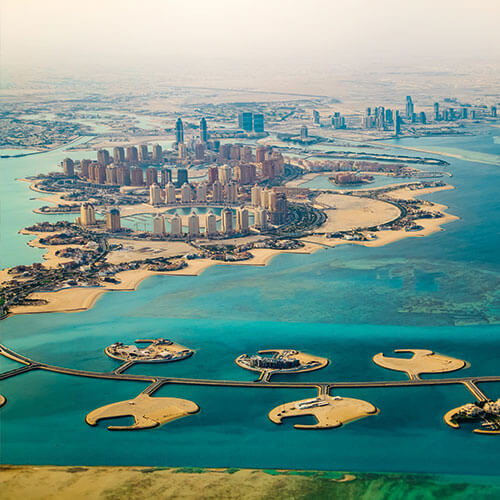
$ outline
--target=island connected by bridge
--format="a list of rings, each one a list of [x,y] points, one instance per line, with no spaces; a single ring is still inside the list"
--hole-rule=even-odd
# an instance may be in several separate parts
[[[458,428],[461,423],[468,422],[478,425],[474,432],[485,434],[500,434],[500,399],[494,402],[477,385],[489,382],[500,382],[500,376],[485,376],[423,379],[420,375],[453,372],[468,367],[466,361],[424,349],[398,349],[393,352],[411,354],[411,357],[393,357],[378,353],[372,359],[380,367],[407,373],[408,380],[310,382],[306,381],[272,381],[274,374],[293,374],[322,369],[329,363],[328,359],[291,349],[272,349],[259,351],[258,355],[241,355],[234,360],[238,366],[261,373],[255,381],[197,379],[123,373],[135,364],[176,361],[190,357],[195,352],[164,338],[145,340],[137,340],[136,343],[150,343],[141,350],[134,345],[127,345],[117,342],[105,348],[106,355],[124,362],[110,372],[97,372],[61,367],[35,361],[0,344],[0,354],[23,365],[17,368],[0,374],[0,381],[33,370],[41,370],[82,377],[147,382],[148,386],[136,397],[129,400],[110,403],[87,414],[85,421],[94,427],[100,420],[131,416],[135,422],[129,426],[109,426],[108,430],[130,430],[154,428],[176,419],[197,413],[200,409],[196,403],[185,399],[168,397],[154,397],[154,392],[168,384],[231,387],[314,389],[318,391],[317,397],[285,403],[271,410],[268,415],[269,419],[276,424],[281,424],[284,419],[296,417],[313,416],[317,422],[311,425],[295,424],[296,429],[324,429],[340,427],[344,424],[366,417],[376,415],[381,411],[370,402],[331,394],[335,389],[358,388],[431,386],[460,384],[466,387],[476,400],[445,413],[444,422],[453,428]],[[0,407],[7,403],[7,399],[0,394]]]

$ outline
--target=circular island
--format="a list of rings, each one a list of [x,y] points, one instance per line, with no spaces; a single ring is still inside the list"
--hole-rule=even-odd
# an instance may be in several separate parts
[[[139,348],[135,345],[126,345],[120,342],[117,342],[105,348],[105,353],[111,358],[126,362],[141,362],[145,363],[166,362],[178,361],[190,357],[194,351],[164,338],[159,338],[155,339],[140,339],[135,341],[136,344],[141,343],[148,343],[149,345],[143,348]]]
[[[259,380],[268,381],[271,376],[276,373],[298,373],[311,371],[321,369],[328,365],[329,359],[308,354],[300,351],[289,349],[272,349],[258,351],[258,355],[250,356],[246,354],[240,355],[235,361],[237,365],[245,369],[262,373]]]

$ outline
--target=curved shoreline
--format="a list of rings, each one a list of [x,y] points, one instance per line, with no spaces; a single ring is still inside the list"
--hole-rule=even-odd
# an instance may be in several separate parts
[[[447,206],[432,202],[432,208],[443,213],[443,217],[432,219],[418,219],[419,224],[424,228],[414,232],[402,230],[378,231],[376,240],[358,241],[335,238],[328,238],[324,235],[310,235],[299,239],[305,243],[305,247],[293,250],[261,249],[250,249],[253,259],[249,260],[232,262],[225,262],[208,259],[199,259],[188,261],[188,266],[180,270],[163,272],[140,269],[120,272],[116,275],[121,281],[116,284],[107,284],[101,287],[73,287],[47,292],[34,292],[28,298],[46,301],[44,305],[25,305],[13,306],[7,315],[3,319],[20,314],[55,313],[62,312],[66,313],[87,311],[93,307],[102,294],[109,291],[135,291],[143,280],[155,275],[198,276],[208,268],[217,265],[228,265],[267,266],[276,255],[287,253],[312,254],[321,248],[333,248],[339,245],[350,244],[372,247],[382,246],[409,237],[423,237],[443,230],[442,225],[460,218],[445,212]],[[450,185],[443,186],[411,190],[407,187],[393,190],[388,193],[389,198],[414,199],[418,196],[455,188]],[[42,258],[49,267],[58,264],[61,260],[54,256],[55,249],[45,245],[39,244],[39,237],[29,241],[29,245],[47,249]],[[36,188],[36,181],[21,178],[17,180],[30,182],[30,189],[45,194],[49,194]],[[3,269],[0,273],[0,283],[6,278],[8,269]],[[61,196],[57,193],[50,193],[49,202],[54,203],[54,199]]]

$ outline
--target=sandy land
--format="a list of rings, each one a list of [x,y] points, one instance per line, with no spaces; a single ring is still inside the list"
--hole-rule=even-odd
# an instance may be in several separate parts
[[[270,498],[270,492],[279,492],[279,499],[286,500],[308,498],[308,493],[317,494],[315,482],[323,473],[297,472],[290,474],[286,471],[278,472],[247,469],[170,469],[139,467],[105,467],[7,466],[2,469],[0,476],[0,486],[3,500],[81,500],[95,500],[99,499],[116,500],[122,499],[147,500],[154,498],[166,500],[262,500]],[[321,481],[321,488],[329,488],[341,495],[356,484],[356,477],[351,474],[340,474],[338,479],[327,477]],[[321,496],[312,496],[311,498],[321,498]]]
[[[325,173],[323,172],[309,172],[311,173],[307,173],[299,178],[289,181],[286,183],[286,187],[298,187],[305,183],[314,179],[319,176],[326,175],[330,176],[333,175],[332,172]]]
[[[70,288],[54,292],[38,292],[31,294],[29,298],[46,300],[48,304],[36,305],[25,305],[12,307],[11,314],[23,314],[53,312],[73,312],[85,310],[92,307],[101,294],[108,290],[123,291],[135,290],[141,281],[156,274],[187,276],[197,276],[210,267],[216,265],[240,265],[265,266],[277,255],[283,253],[311,254],[322,247],[334,247],[341,244],[355,244],[370,247],[381,246],[408,237],[421,237],[442,230],[441,226],[459,218],[444,212],[447,207],[439,204],[426,205],[426,210],[435,210],[444,213],[444,217],[437,219],[423,219],[417,221],[424,229],[420,231],[410,232],[404,230],[376,232],[377,239],[368,241],[354,241],[332,238],[327,238],[323,235],[313,235],[302,239],[306,246],[294,250],[252,249],[250,253],[254,256],[251,260],[232,262],[225,262],[208,259],[195,259],[188,261],[187,268],[166,272],[155,272],[142,269],[127,271],[115,275],[121,282],[117,284],[107,283],[104,287]],[[319,195],[317,200],[320,207],[338,207],[325,209],[330,218],[320,229],[325,232],[333,232],[346,228],[369,226],[379,224],[397,217],[399,209],[390,204],[378,200],[328,193]],[[125,240],[130,249],[110,253],[111,258],[110,262],[122,262],[131,258],[144,259],[148,252],[153,256],[159,257],[161,251],[171,255],[177,255],[180,250],[192,248],[183,242],[134,242],[129,244],[130,240]],[[410,199],[420,195],[453,188],[451,185],[442,187],[414,190],[406,188],[391,192],[392,197]],[[52,254],[47,253],[49,265],[56,265],[60,260]],[[1,270],[0,280],[11,279],[6,270]],[[119,239],[113,241],[124,243]]]
[[[454,371],[464,368],[467,363],[462,360],[428,350],[424,349],[396,349],[393,353],[413,353],[412,358],[386,357],[383,353],[379,353],[372,357],[375,364],[390,370],[406,372],[410,379],[417,379],[421,373],[442,373]]]
[[[388,196],[395,199],[414,199],[424,195],[441,191],[456,189],[451,185],[447,184],[443,186],[432,187],[417,189],[403,188],[391,191],[385,194]],[[444,205],[440,205],[434,204],[437,206],[444,207]]]
[[[166,258],[191,253],[195,250],[188,244],[181,241],[145,241],[126,239],[119,239],[111,238],[107,241],[112,245],[120,244],[124,247],[119,250],[113,250],[108,254],[106,259],[109,263],[116,264],[138,260],[153,258],[165,257]]]
[[[375,247],[382,246],[409,237],[424,237],[444,229],[440,226],[459,219],[459,217],[444,212],[449,208],[445,205],[433,203],[425,205],[425,210],[430,212],[435,211],[441,212],[444,216],[436,219],[418,219],[416,222],[424,228],[419,231],[391,230],[378,231],[376,234],[377,239],[368,241],[352,241],[334,238],[327,238],[322,235],[316,235],[308,236],[302,240],[330,247],[334,247],[341,244],[347,244],[362,245],[368,247]],[[386,194],[395,199],[413,199],[423,195],[445,190],[454,189],[451,185],[444,186],[412,190],[408,188],[404,188],[392,191]]]
[[[349,196],[331,193],[322,193],[315,199],[315,205],[324,210],[327,215],[328,219],[317,231],[320,232],[333,232],[350,230],[361,227],[367,227],[379,225],[395,219],[400,215],[400,210],[393,205],[379,200],[354,196]]]
[[[283,500],[336,499],[381,500],[401,498],[425,498],[430,499],[457,498],[457,491],[460,498],[499,498],[500,488],[497,483],[487,479],[468,482],[458,475],[454,480],[440,480],[436,476],[397,474],[344,474],[332,472],[240,469],[168,468],[135,467],[5,466],[0,471],[0,488],[2,492],[2,500],[84,500],[148,500],[152,499],[169,500],[264,500],[276,499]]]
[[[78,312],[91,308],[102,294],[107,291],[133,291],[145,279],[154,275],[195,276],[199,275],[207,268],[217,265],[241,265],[264,266],[268,264],[273,257],[281,253],[311,253],[319,249],[321,245],[309,243],[304,247],[293,250],[255,249],[250,252],[255,256],[251,260],[235,262],[225,262],[208,259],[195,259],[188,261],[188,267],[174,271],[162,272],[151,271],[144,269],[125,271],[116,274],[115,278],[119,279],[121,283],[107,283],[101,287],[72,287],[53,292],[36,292],[30,295],[30,299],[46,300],[48,304],[12,306],[10,314],[27,314],[61,312]],[[5,270],[0,272],[11,279]],[[152,242],[147,242],[149,247]],[[144,254],[140,254],[143,259]]]
[[[134,423],[130,426],[108,426],[108,430],[132,430],[154,428],[169,422],[198,412],[199,408],[197,404],[191,401],[179,398],[163,397],[152,397],[142,393],[133,399],[109,404],[92,411],[86,416],[85,420],[89,425],[93,426],[97,425],[97,422],[103,419],[131,416],[134,418]]]
[[[378,409],[369,402],[357,399],[349,398],[334,399],[334,397],[327,395],[323,395],[317,398],[324,404],[321,406],[314,406],[310,408],[300,408],[300,404],[308,404],[312,399],[291,402],[280,405],[269,412],[268,416],[271,421],[277,424],[281,424],[283,419],[291,417],[298,417],[308,415],[316,417],[317,423],[312,425],[296,424],[294,427],[298,429],[325,429],[339,427],[346,423],[377,413]]]

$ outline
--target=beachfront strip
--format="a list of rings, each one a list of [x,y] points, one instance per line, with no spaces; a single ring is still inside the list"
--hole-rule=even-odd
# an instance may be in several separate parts
[[[43,370],[75,376],[105,379],[150,382],[149,386],[133,399],[108,404],[89,413],[84,420],[94,427],[100,420],[131,416],[134,420],[133,425],[109,426],[108,430],[132,430],[154,428],[173,420],[197,413],[200,409],[196,403],[185,399],[165,397],[152,397],[154,393],[163,386],[170,384],[212,386],[279,388],[310,388],[318,391],[317,397],[283,404],[270,411],[268,417],[273,422],[280,425],[285,418],[312,416],[316,419],[316,424],[295,424],[296,429],[321,429],[336,428],[359,419],[378,414],[380,410],[369,402],[357,399],[332,395],[334,388],[403,387],[463,384],[477,400],[445,413],[444,420],[450,427],[458,428],[463,421],[480,425],[474,432],[485,434],[500,434],[500,400],[493,401],[478,387],[478,383],[500,382],[500,376],[493,376],[429,379],[422,379],[420,375],[426,373],[444,373],[462,369],[467,366],[466,362],[443,354],[421,349],[399,349],[394,353],[412,353],[411,358],[386,357],[381,353],[374,356],[373,361],[382,367],[407,373],[409,380],[358,382],[277,382],[270,379],[275,374],[291,374],[321,369],[329,363],[327,359],[290,349],[276,349],[259,351],[259,355],[250,356],[243,354],[234,361],[238,366],[261,373],[256,381],[240,381],[197,379],[128,374],[123,373],[135,364],[154,362],[169,362],[187,358],[194,352],[163,338],[142,341],[151,344],[141,350],[116,342],[105,349],[106,355],[125,362],[110,372],[96,372],[60,367],[34,361],[0,344],[0,354],[23,365],[18,368],[0,374],[0,381],[33,370]],[[0,395],[0,407],[8,401]]]

